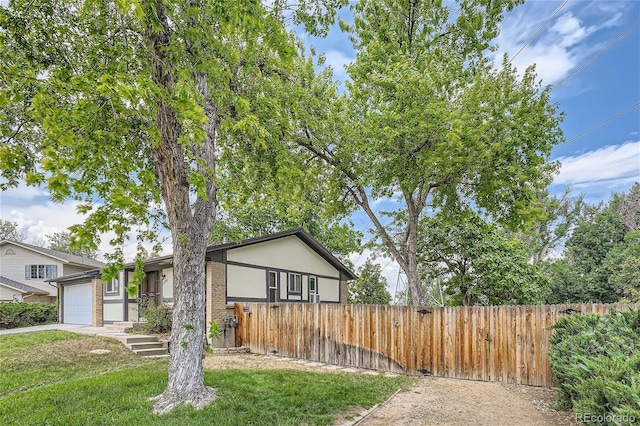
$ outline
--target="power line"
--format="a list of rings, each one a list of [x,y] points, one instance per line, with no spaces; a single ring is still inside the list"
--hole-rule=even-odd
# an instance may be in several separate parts
[[[635,28],[640,25],[640,21],[638,21],[624,32],[608,45],[602,49],[594,55],[588,60],[584,63],[568,76],[561,81],[552,88],[552,91],[556,89],[592,62],[603,53],[623,38]]]
[[[561,146],[570,143],[579,138],[590,132],[611,121],[616,118],[637,107],[640,105],[640,102],[637,103],[629,107],[624,110],[619,112],[586,130],[571,138],[557,146]]]
[[[569,1],[570,0],[565,0],[563,4],[557,9],[537,31],[520,49],[509,61],[510,64],[531,42],[532,41],[538,36],[554,17],[560,12]]]

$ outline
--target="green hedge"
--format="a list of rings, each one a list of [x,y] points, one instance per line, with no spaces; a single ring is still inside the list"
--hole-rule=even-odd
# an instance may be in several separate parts
[[[607,425],[631,425],[640,423],[640,309],[627,311],[614,311],[610,314],[604,315],[591,314],[575,315],[559,319],[553,327],[556,331],[551,338],[552,347],[549,353],[554,378],[559,387],[558,404],[561,408],[569,409],[573,408],[574,416],[585,423]]]
[[[57,305],[46,303],[33,303],[21,302],[19,303],[0,303],[0,329],[7,329],[30,326],[57,322]]]

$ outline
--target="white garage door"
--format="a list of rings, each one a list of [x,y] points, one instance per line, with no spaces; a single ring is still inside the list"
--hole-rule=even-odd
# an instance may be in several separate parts
[[[92,325],[92,286],[90,282],[86,284],[69,285],[64,287],[63,298],[63,322],[71,324],[81,324]]]

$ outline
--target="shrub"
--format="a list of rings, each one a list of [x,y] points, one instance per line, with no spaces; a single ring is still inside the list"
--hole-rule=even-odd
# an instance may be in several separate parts
[[[633,424],[640,419],[640,309],[627,311],[614,311],[610,314],[601,316],[596,314],[576,315],[559,319],[553,327],[556,331],[551,338],[552,347],[549,353],[554,378],[559,387],[558,404],[561,408],[573,409],[577,418],[597,419],[594,423],[603,424]]]
[[[18,302],[20,303],[0,303],[0,329],[7,329],[52,323],[57,322],[57,308],[56,304]]]
[[[166,305],[161,305],[157,306],[152,303],[139,303],[140,308],[139,313],[140,317],[144,318],[147,322],[142,323],[143,332],[152,334],[165,333],[170,333],[172,326],[172,309]]]

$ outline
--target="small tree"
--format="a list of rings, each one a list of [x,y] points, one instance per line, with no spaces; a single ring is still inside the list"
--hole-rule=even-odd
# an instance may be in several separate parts
[[[61,231],[51,234],[47,234],[46,236],[49,241],[49,249],[56,250],[62,252],[69,253],[89,258],[96,258],[100,251],[97,250],[80,246],[78,241],[72,240],[71,233],[67,231]]]
[[[23,242],[27,237],[26,232],[18,230],[18,226],[16,222],[12,222],[5,220],[0,219],[0,240],[10,240],[18,242]]]
[[[387,289],[387,280],[382,274],[382,269],[380,265],[372,262],[369,258],[364,265],[358,269],[359,278],[348,284],[348,303],[355,304],[389,304],[391,301],[391,296]]]

